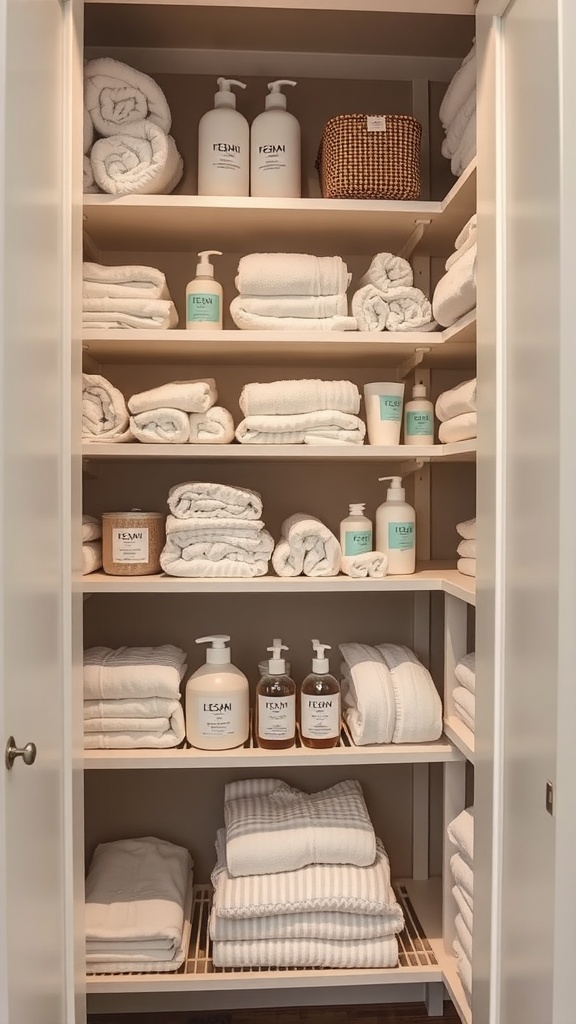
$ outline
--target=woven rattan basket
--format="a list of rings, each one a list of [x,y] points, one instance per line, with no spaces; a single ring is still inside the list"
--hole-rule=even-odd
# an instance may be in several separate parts
[[[324,129],[316,162],[323,198],[336,198],[410,200],[420,197],[420,160],[421,124],[411,116],[392,114],[383,115],[345,114],[330,119]]]

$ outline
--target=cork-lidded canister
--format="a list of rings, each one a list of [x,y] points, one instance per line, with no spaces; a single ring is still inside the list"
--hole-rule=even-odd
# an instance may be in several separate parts
[[[102,541],[103,569],[107,574],[132,576],[158,573],[160,569],[160,555],[165,542],[164,514],[157,512],[145,512],[138,509],[134,509],[128,512],[108,512],[102,514]]]

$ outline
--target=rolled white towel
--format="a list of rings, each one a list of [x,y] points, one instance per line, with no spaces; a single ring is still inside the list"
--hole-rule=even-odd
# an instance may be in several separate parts
[[[360,393],[356,384],[346,380],[331,380],[305,379],[303,380],[283,380],[266,383],[249,383],[244,386],[240,395],[239,404],[244,416],[279,415],[303,414],[324,410],[334,410],[350,414],[358,414],[360,407]]]
[[[446,137],[442,144],[441,151],[443,156],[450,159],[458,149],[462,141],[465,131],[472,116],[476,110],[476,87],[460,108],[446,131]]]
[[[432,309],[434,318],[441,326],[446,327],[450,326],[463,315],[471,311],[476,306],[476,269],[477,247],[474,243],[439,281],[435,289],[432,302]]]
[[[94,136],[94,125],[89,111],[84,106],[83,113],[83,154],[88,154],[92,145]]]
[[[386,295],[389,311],[386,327],[388,331],[408,331],[435,330],[437,325],[433,321],[431,303],[421,290],[416,288],[401,288],[403,289],[392,290]]]
[[[100,539],[102,535],[101,519],[87,514],[83,514],[82,519],[82,541],[87,542]]]
[[[171,329],[177,326],[178,318],[173,301],[138,298],[115,298],[82,298],[82,324],[89,329],[152,329],[162,330]]]
[[[285,520],[282,525],[282,536],[272,554],[272,565],[278,575],[284,577],[294,577],[302,574],[312,577],[327,577],[339,575],[342,555],[339,542],[332,532],[318,518],[302,513],[296,513]]]
[[[245,444],[363,444],[366,430],[365,424],[359,417],[331,410],[289,415],[267,415],[245,417],[236,428],[236,436],[239,442]]]
[[[476,577],[476,559],[468,558],[459,558],[457,562],[457,570],[463,574],[472,577]]]
[[[82,290],[83,298],[111,298],[116,297],[127,298],[170,299],[169,295],[165,275],[157,268],[138,265],[106,266],[90,262],[83,262],[83,281]]]
[[[171,114],[166,98],[157,83],[147,75],[123,63],[110,58],[100,58],[87,62],[84,66],[84,104],[97,131],[105,137],[124,132],[128,128],[146,120],[158,126],[167,134],[171,126]]]
[[[242,296],[336,296],[345,294],[349,283],[349,277],[346,264],[339,256],[322,257],[306,254],[277,252],[279,253],[252,253],[241,258],[235,280],[235,286]]]
[[[471,238],[475,239],[477,232],[477,215],[475,212],[469,219],[463,227],[456,238],[454,245],[455,250],[460,250]]]
[[[388,558],[387,554],[375,551],[372,551],[350,556],[342,556],[341,571],[352,578],[382,578],[386,576],[388,567]]]
[[[463,540],[458,544],[457,553],[460,557],[467,558],[476,558],[476,539],[470,540]]]
[[[111,441],[116,443],[130,440],[132,436],[129,427],[129,418],[124,395],[102,376],[82,373],[82,437],[84,441],[91,442]]]
[[[475,652],[471,652],[459,661],[455,668],[454,673],[460,685],[467,689],[472,693],[475,693]]]
[[[189,417],[190,431],[189,441],[193,444],[229,444],[234,441],[235,431],[233,418],[229,411],[219,406],[214,406],[203,413],[191,413]]]
[[[118,196],[133,194],[168,194],[178,185],[183,173],[183,162],[173,138],[149,121],[143,121],[137,129],[97,140],[92,148],[90,157],[95,181],[104,192]]]
[[[84,651],[83,672],[83,700],[139,700],[152,697],[163,697],[169,699],[180,699],[180,684],[186,672],[186,655],[182,649],[170,644],[153,647],[123,647],[116,649],[100,646],[88,648]]]
[[[462,857],[473,867],[474,849],[474,810],[472,806],[465,809],[461,812],[448,824],[447,829],[448,838],[452,844],[456,846]]]
[[[94,180],[94,176],[91,162],[89,156],[83,156],[83,194],[92,194],[97,193],[100,191]]]
[[[375,332],[384,331],[387,325],[390,309],[382,293],[373,284],[366,284],[357,290],[352,297],[351,308],[352,314],[355,318],[360,331],[366,332],[370,331]]]
[[[238,309],[242,309],[245,314],[252,314],[262,317],[290,317],[307,319],[330,318],[336,316],[348,316],[348,302],[345,294],[333,295],[285,295],[255,296],[242,294],[236,298]]]
[[[447,88],[440,107],[439,114],[442,125],[447,129],[456,117],[461,108],[476,87],[476,49],[474,44],[450,82]]]
[[[136,414],[130,417],[130,428],[136,440],[143,443],[162,444],[181,444],[189,442],[190,430],[189,414],[177,409],[169,408],[160,408]]]
[[[93,540],[83,542],[82,547],[82,574],[85,575],[94,572],[102,567],[102,544],[101,540]]]
[[[230,313],[235,324],[240,330],[253,330],[328,331],[349,331],[357,329],[356,321],[353,316],[337,315],[322,318],[260,315],[249,312],[244,308],[242,295],[232,300],[230,307]]]
[[[460,441],[472,439],[477,437],[477,412],[463,413],[440,424],[438,431],[438,438],[441,443],[452,443]]]
[[[187,413],[203,413],[216,403],[218,396],[214,378],[204,378],[195,380],[171,382],[146,391],[134,394],[128,399],[128,407],[131,413],[136,414],[160,408],[167,408],[180,410]]]
[[[361,289],[367,285],[372,285],[385,297],[389,291],[399,287],[404,288],[411,288],[413,284],[413,271],[408,261],[403,258],[388,252],[381,252],[374,256],[368,269],[362,277],[360,283]]]
[[[262,499],[258,493],[249,489],[213,482],[191,481],[173,486],[170,490],[167,501],[171,512],[174,517],[185,520],[204,518],[236,519],[243,520],[260,520],[262,513]]]
[[[456,248],[454,253],[448,258],[445,264],[446,271],[450,270],[453,265],[458,262],[468,250],[477,244],[477,229],[475,223],[474,226],[470,228],[470,232],[466,239],[462,243],[460,247]]]
[[[461,522],[456,525],[456,530],[460,537],[467,540],[476,539],[476,519],[475,517],[468,520]]]
[[[195,519],[184,521],[169,515],[166,526],[166,544],[160,556],[161,566],[167,574],[180,577],[221,577],[248,578],[266,575],[274,542],[261,521],[243,521],[219,519],[210,524],[203,520]]]

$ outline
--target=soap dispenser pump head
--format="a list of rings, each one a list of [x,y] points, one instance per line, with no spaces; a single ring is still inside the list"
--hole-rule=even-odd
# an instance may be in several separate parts
[[[412,399],[426,399],[426,385],[419,383],[413,384],[412,393]]]
[[[386,476],[388,477],[379,478],[379,481],[391,481],[390,487],[388,488],[386,501],[399,503],[405,501],[405,489],[402,485],[402,476]]]
[[[206,250],[198,253],[200,260],[196,267],[196,277],[214,278],[214,268],[210,262],[209,257],[215,255],[222,255],[222,252],[217,250]]]
[[[285,661],[282,655],[282,651],[287,651],[289,648],[285,645],[283,645],[281,639],[273,639],[272,646],[267,648],[267,649],[272,655],[268,662],[269,674],[285,674],[286,668]]]
[[[312,671],[318,674],[327,674],[329,671],[329,663],[328,659],[325,655],[325,651],[331,649],[331,645],[322,644],[317,640],[313,640],[312,645],[316,655],[312,663]]]
[[[287,103],[286,97],[281,91],[281,86],[296,86],[297,82],[290,80],[278,80],[268,84],[269,93],[266,98],[265,105],[265,109],[286,109]]]
[[[230,650],[225,646],[230,640],[230,636],[226,635],[211,635],[195,639],[197,643],[209,643],[213,645],[206,650],[206,662],[210,664],[226,664],[230,663]]]
[[[214,107],[228,107],[234,109],[236,108],[236,95],[230,90],[232,85],[245,89],[246,84],[236,80],[221,77],[217,79],[219,90],[214,97]]]

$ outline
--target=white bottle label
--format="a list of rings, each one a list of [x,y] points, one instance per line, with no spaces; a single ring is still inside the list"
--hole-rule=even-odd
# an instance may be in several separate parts
[[[385,115],[375,116],[367,116],[367,132],[386,132],[386,119]]]
[[[346,530],[344,538],[344,549],[343,554],[346,556],[352,556],[372,551],[372,531],[369,529],[362,530]]]
[[[258,695],[258,735],[265,740],[279,740],[284,741],[294,738],[295,732],[295,716],[296,710],[294,694],[285,696],[273,696]]]
[[[218,323],[220,319],[220,296],[212,293],[194,292],[187,295],[187,314],[186,318],[188,323],[205,322],[214,323]]]
[[[407,436],[428,436],[433,435],[433,417],[431,411],[409,411],[406,412],[406,422],[405,424]]]
[[[407,522],[388,522],[388,549],[393,550],[408,551],[414,549],[414,524]]]
[[[212,167],[219,170],[236,171],[241,168],[242,157],[242,148],[239,144],[235,144],[222,141],[212,143],[212,158],[211,163]]]
[[[198,735],[203,738],[247,736],[246,717],[246,698],[237,696],[213,697],[193,694],[190,708]]]
[[[268,172],[281,171],[285,169],[287,165],[287,148],[285,144],[279,144],[269,143],[258,146],[257,155],[257,171],[264,171]]]
[[[340,694],[315,695],[301,693],[301,730],[303,737],[311,739],[324,739],[333,738],[340,735]]]
[[[126,563],[147,563],[149,559],[149,528],[136,528],[138,529],[118,528],[112,528],[112,561],[119,564]]]

